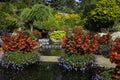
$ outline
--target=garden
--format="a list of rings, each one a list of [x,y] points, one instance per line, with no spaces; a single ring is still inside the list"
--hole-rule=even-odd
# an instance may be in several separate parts
[[[0,80],[119,80],[120,78],[120,0],[1,0],[0,3]]]

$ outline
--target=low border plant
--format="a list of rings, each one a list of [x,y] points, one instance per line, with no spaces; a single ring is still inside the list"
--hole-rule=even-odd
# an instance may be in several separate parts
[[[39,59],[38,52],[37,51],[33,51],[31,52],[27,53],[29,54],[23,54],[21,51],[20,53],[16,52],[9,52],[5,53],[3,58],[2,61],[2,66],[8,68],[10,68],[16,70],[22,70],[29,65],[38,63]]]
[[[94,61],[95,63],[95,56],[92,54],[78,55],[80,54],[73,54],[69,55],[66,55],[62,57],[61,57],[58,59],[59,63],[59,65],[65,67],[63,68],[69,71],[75,70],[76,71],[83,71],[87,69],[89,68],[87,67],[91,67],[95,66]]]

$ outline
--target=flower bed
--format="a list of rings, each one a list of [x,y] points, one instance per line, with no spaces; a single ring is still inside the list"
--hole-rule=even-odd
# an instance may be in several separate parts
[[[4,54],[3,53],[3,58],[1,62],[2,62],[2,66],[6,68],[10,68],[16,70],[22,70],[29,65],[33,64],[37,64],[35,63],[39,62],[39,58],[38,53],[37,51],[33,51],[26,54],[21,53],[23,52],[17,53],[19,52],[8,52]]]
[[[39,61],[38,53],[36,47],[37,49],[38,43],[38,42],[34,40],[33,40],[30,38],[28,33],[24,32],[18,32],[16,35],[6,34],[2,36],[2,48],[4,53],[3,56],[2,62],[2,66],[7,68],[18,69],[18,70],[22,69],[26,66],[37,62],[38,61]]]
[[[60,65],[69,70],[83,70],[88,68],[89,66],[94,67],[95,63],[93,62],[95,62],[95,58],[94,55],[98,54],[102,55],[106,54],[109,59],[111,51],[111,50],[114,43],[112,39],[112,37],[110,33],[105,33],[107,34],[103,35],[102,36],[96,33],[91,33],[85,34],[82,32],[78,33],[74,33],[71,37],[64,37],[62,44],[62,48],[64,49],[65,55],[60,58],[59,61]],[[105,53],[108,52],[107,54]]]
[[[73,54],[71,55],[66,55],[62,57],[61,57],[58,59],[59,63],[59,65],[64,67],[66,70],[71,71],[69,70],[83,71],[87,69],[89,65],[89,67],[92,66],[90,67],[94,66],[95,58],[96,57],[92,54],[78,55],[80,54],[75,55],[77,54]]]

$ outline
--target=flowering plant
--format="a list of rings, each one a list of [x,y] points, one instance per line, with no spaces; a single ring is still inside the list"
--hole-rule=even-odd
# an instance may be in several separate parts
[[[89,52],[90,53],[94,53],[98,48],[98,42],[99,38],[98,34],[86,34],[85,36],[83,32],[82,32],[78,34],[74,34],[71,38],[64,37],[62,45],[63,49],[65,49],[65,52],[70,53],[78,53],[83,54]]]
[[[102,46],[107,45],[111,43],[111,38],[112,38],[110,33],[108,33],[105,35],[101,36],[97,33],[90,33],[84,34],[84,32],[80,31],[82,32],[76,33],[74,33],[73,36],[72,36],[68,38],[69,37],[64,37],[62,44],[63,49],[64,49],[66,54],[65,55],[64,57],[63,55],[63,60],[62,64],[64,64],[69,63],[70,67],[71,65],[76,67],[75,65],[79,64],[77,63],[79,62],[82,66],[83,64],[85,69],[86,64],[85,66],[83,62],[82,64],[83,59],[82,59],[81,63],[79,58],[84,58],[85,63],[87,60],[88,59],[89,59],[87,63],[89,63],[94,64],[94,60],[95,59],[90,57],[92,56],[94,57],[94,55],[88,53],[95,53],[101,48],[101,44]],[[85,58],[86,54],[87,56],[89,57]],[[77,66],[81,67],[80,65]],[[91,61],[93,62],[90,62]]]
[[[27,66],[27,65],[35,63],[39,61],[39,58],[37,50],[34,49],[38,46],[38,42],[34,40],[32,40],[26,32],[18,32],[17,35],[6,34],[2,36],[2,46],[3,52],[6,54],[3,54],[3,59],[1,60],[2,64],[3,67],[15,69],[15,70],[18,69],[16,70],[21,70],[25,67],[23,66]]]
[[[8,35],[3,35],[2,38],[2,46],[4,53],[8,51],[14,51],[21,52],[22,51],[24,53],[31,52],[38,44],[38,42],[34,40],[31,39],[27,33],[23,32],[18,32],[20,33],[16,33],[18,34],[14,36],[15,35],[6,34]]]
[[[109,44],[110,43],[112,39],[112,35],[110,33],[106,33],[106,34],[100,37],[99,43],[102,44]]]
[[[84,71],[90,67],[93,67],[95,60],[95,56],[92,54],[87,54],[79,56],[79,54],[75,54],[69,55],[65,54],[67,55],[63,55],[65,56],[63,57],[58,58],[59,64],[61,66],[63,66],[63,68],[69,71],[73,70],[78,71]]]
[[[105,57],[109,57],[110,56],[110,52],[112,44],[112,35],[109,33],[105,33],[104,35],[100,36],[99,43],[99,47],[96,53],[99,54],[101,54],[105,56]]]
[[[62,44],[63,49],[64,49],[66,54],[60,59],[59,58],[59,63],[63,65],[62,66],[68,69],[69,71],[69,69],[72,70],[80,70],[85,71],[83,70],[87,69],[88,64],[89,66],[93,66],[91,65],[94,64],[95,60],[95,56],[92,54],[88,54],[90,53],[94,53],[98,48],[98,42],[99,38],[98,34],[86,34],[85,36],[83,32],[79,32],[81,33],[74,33],[74,35],[69,38],[65,37],[64,38]]]
[[[67,25],[71,26],[76,25],[80,23],[81,18],[79,14],[71,13],[73,14],[60,13],[56,13],[54,16],[57,22],[62,26],[63,25]]]
[[[116,74],[112,77],[116,78],[120,78],[117,76],[120,75],[120,38],[116,38],[118,39],[115,39],[114,45],[112,47],[110,59],[111,62],[116,64],[115,73]]]

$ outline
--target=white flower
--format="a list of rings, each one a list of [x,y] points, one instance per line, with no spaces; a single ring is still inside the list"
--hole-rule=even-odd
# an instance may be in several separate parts
[[[111,35],[112,37],[113,42],[116,38],[120,38],[120,32],[115,32]]]

